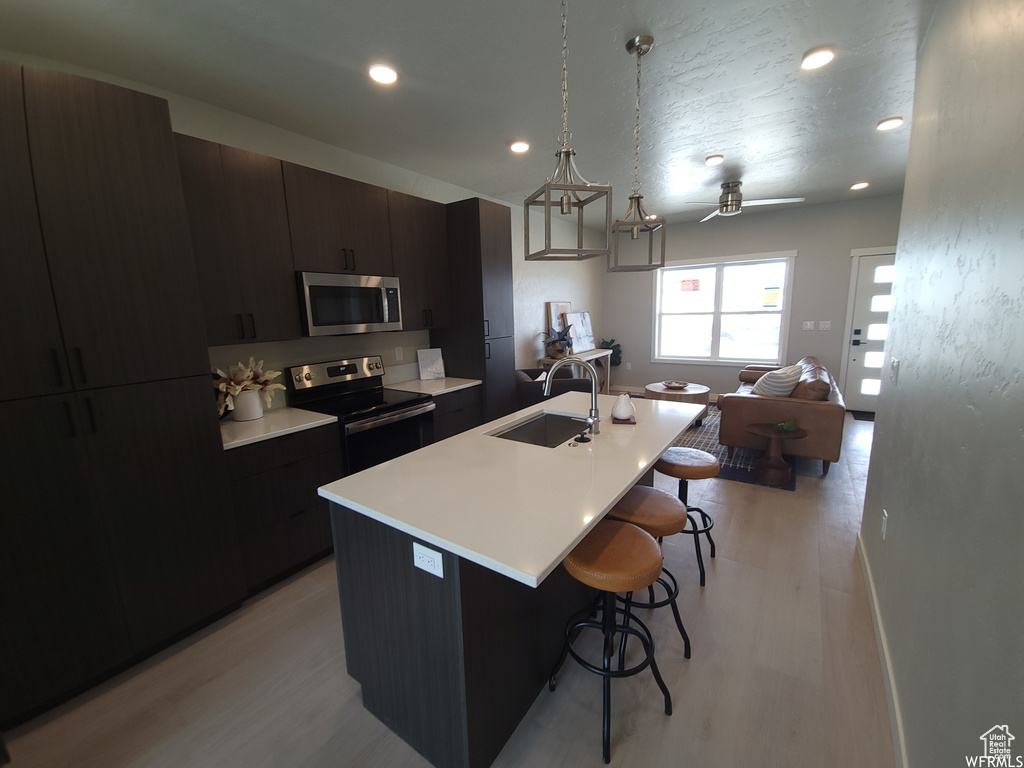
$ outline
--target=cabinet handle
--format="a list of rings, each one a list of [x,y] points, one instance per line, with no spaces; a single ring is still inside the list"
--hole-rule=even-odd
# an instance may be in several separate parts
[[[84,400],[91,432],[94,433],[98,432],[93,405],[90,397],[86,397]]]
[[[433,325],[433,318],[432,309],[428,309],[429,317],[429,321],[428,325],[432,327]]]
[[[236,317],[238,325],[238,339],[245,340],[245,334],[244,323],[242,314],[236,314]]]
[[[490,349],[490,345],[489,343],[485,343],[485,359],[489,359],[491,358]]]
[[[355,254],[353,249],[347,249],[347,253],[351,256],[351,266],[347,267],[352,271],[356,271],[356,263]]]
[[[69,430],[69,437],[73,438],[77,437],[77,430],[76,430],[74,417],[70,403],[68,400],[64,400],[63,403],[68,424]]]
[[[487,337],[490,335],[489,328],[489,320],[484,319],[484,336]]]
[[[248,316],[250,322],[251,330],[251,337],[256,340],[257,336],[255,321],[253,313],[249,313]]]
[[[86,383],[87,381],[86,368],[85,370],[83,355],[80,347],[75,347],[73,348],[80,375],[81,383]]]
[[[427,310],[425,309],[423,310],[422,311],[422,323],[424,326],[428,326],[428,319]]]
[[[51,348],[52,359],[56,375],[56,382],[57,386],[62,387],[64,386],[63,368],[61,364],[60,356],[56,348]]]

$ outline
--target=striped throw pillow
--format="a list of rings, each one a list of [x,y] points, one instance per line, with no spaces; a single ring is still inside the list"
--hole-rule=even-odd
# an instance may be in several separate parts
[[[766,396],[789,397],[796,386],[802,373],[802,365],[797,364],[768,372],[759,378],[753,385],[752,392],[758,395]]]

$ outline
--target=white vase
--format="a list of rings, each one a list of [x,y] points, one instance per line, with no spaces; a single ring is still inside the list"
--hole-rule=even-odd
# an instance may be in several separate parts
[[[622,420],[628,420],[634,417],[635,413],[635,408],[628,393],[624,393],[617,398],[612,408],[612,414],[614,418]]]
[[[260,419],[263,415],[263,410],[261,394],[255,390],[244,390],[233,397],[234,404],[233,417],[234,421],[246,421]]]

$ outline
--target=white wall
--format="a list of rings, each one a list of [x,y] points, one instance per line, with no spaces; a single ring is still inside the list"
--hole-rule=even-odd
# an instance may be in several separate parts
[[[901,199],[899,195],[857,199],[851,192],[851,201],[842,204],[798,205],[772,211],[750,209],[735,217],[669,226],[666,235],[666,257],[669,262],[689,262],[767,252],[796,251],[786,360],[791,363],[808,354],[816,355],[838,379],[846,344],[844,329],[853,249],[892,246],[896,243]],[[675,378],[709,385],[713,393],[734,391],[738,383],[738,365],[683,365],[652,362],[654,273],[617,273],[607,275],[604,282],[604,311],[600,319],[602,335],[613,337],[622,344],[623,364],[613,370],[613,385],[641,387],[651,382]],[[831,320],[831,331],[801,331],[803,320]],[[625,370],[626,362],[632,363],[632,371]]]
[[[884,378],[877,416],[860,543],[870,568],[902,722],[907,766],[964,765],[965,756],[981,754],[980,736],[995,725],[1008,725],[1015,761],[1024,753],[1024,476],[1024,218],[1024,149],[1020,140],[1024,123],[1024,8],[1018,0],[941,1],[919,56],[913,127],[896,262],[897,270],[888,354],[901,360],[897,384]],[[886,538],[881,538],[882,509],[889,511]]]
[[[175,131],[312,167],[446,204],[471,197],[486,197],[474,191],[382,162],[207,104],[140,83],[46,59],[0,50],[0,59],[56,69],[150,93],[168,100],[172,124]],[[544,301],[570,299],[575,307],[595,314],[595,333],[600,332],[601,279],[605,264],[594,261],[566,263],[524,262],[522,203],[514,200],[511,207],[515,296],[516,353],[518,367],[533,367],[543,354],[542,336],[546,322]],[[280,368],[317,359],[334,359],[348,355],[381,354],[388,370],[407,371],[403,366],[415,361],[415,350],[430,345],[426,331],[353,337],[314,338],[285,343],[244,345],[210,349],[211,364],[223,368],[251,355],[264,359],[268,368]],[[394,347],[403,347],[403,360],[398,361]]]

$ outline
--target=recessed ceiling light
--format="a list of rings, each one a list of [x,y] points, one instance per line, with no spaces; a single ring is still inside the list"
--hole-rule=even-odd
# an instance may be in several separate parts
[[[862,182],[858,182],[851,185],[850,190],[861,190],[867,188],[870,183],[863,181]]]
[[[901,127],[904,123],[903,117],[895,116],[893,117],[887,118],[879,122],[876,128],[880,131],[889,131]]]
[[[804,54],[801,63],[801,68],[807,70],[817,69],[827,64],[833,60],[835,55],[834,50],[828,47],[820,47],[811,50]]]
[[[372,65],[369,70],[369,74],[372,79],[379,83],[386,84],[391,84],[397,81],[397,72],[390,67],[383,65]]]
[[[705,163],[706,166],[711,167],[719,165],[724,162],[724,155],[714,154],[716,155],[710,155],[706,158]]]
[[[516,141],[511,143],[510,150],[515,153],[522,153],[526,152],[530,149],[530,145],[524,141]]]

